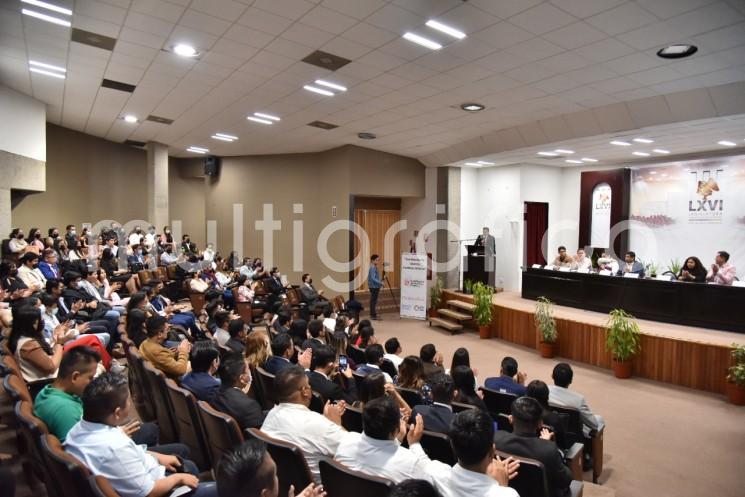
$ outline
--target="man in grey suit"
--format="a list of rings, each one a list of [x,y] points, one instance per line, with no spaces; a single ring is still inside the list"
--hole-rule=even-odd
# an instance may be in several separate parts
[[[312,286],[312,278],[310,274],[307,273],[302,275],[302,284],[299,289],[304,300],[307,304],[309,311],[312,312],[319,308],[323,310],[330,307],[330,302],[322,297],[323,291],[324,290],[318,291]]]
[[[620,266],[617,275],[622,276],[628,273],[634,274],[638,274],[640,278],[644,278],[645,274],[645,270],[644,265],[640,262],[636,260],[635,252],[631,251],[627,251],[625,255],[625,263]]]
[[[485,255],[495,255],[495,240],[494,236],[490,235],[488,227],[483,227],[482,234],[478,236],[474,245],[478,247],[484,246]]]
[[[580,416],[583,423],[583,430],[586,436],[589,435],[590,430],[599,430],[605,426],[605,420],[600,416],[592,413],[583,395],[568,389],[573,379],[573,371],[570,365],[566,363],[559,363],[554,368],[552,375],[555,385],[549,387],[549,403],[554,405],[572,408],[576,409],[580,412]]]

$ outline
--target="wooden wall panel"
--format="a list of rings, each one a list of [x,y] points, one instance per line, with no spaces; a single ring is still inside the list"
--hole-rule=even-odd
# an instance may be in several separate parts
[[[372,254],[377,254],[384,259],[384,246],[385,234],[391,226],[399,221],[401,217],[400,210],[385,210],[355,209],[354,214],[354,221],[365,230],[368,236],[370,243],[370,249],[369,253],[363,254],[363,260],[368,260]],[[392,265],[385,270],[392,288],[398,288],[400,275],[400,234],[397,234],[394,239],[393,260],[384,262],[388,262]],[[355,258],[360,249],[359,240],[355,236],[354,250]],[[367,284],[365,280],[356,290],[367,290]],[[355,269],[355,274],[361,269]]]
[[[730,347],[642,333],[641,340],[641,351],[634,360],[634,376],[711,392],[724,393],[727,369],[730,364]],[[603,327],[578,321],[556,318],[559,337],[557,357],[589,364],[607,369],[611,369],[611,355],[605,349]],[[539,341],[533,321],[534,313],[493,305],[492,336],[537,350]],[[459,300],[473,303],[473,299],[469,296],[444,290],[442,300]]]

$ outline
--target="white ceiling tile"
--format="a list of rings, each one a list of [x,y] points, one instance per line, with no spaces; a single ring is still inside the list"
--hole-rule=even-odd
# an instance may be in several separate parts
[[[666,99],[662,96],[656,96],[632,101],[627,103],[627,108],[636,127],[640,128],[668,123],[672,120],[672,115]]]
[[[343,37],[356,41],[356,42],[373,48],[377,48],[401,36],[392,32],[381,29],[364,22],[357,24],[343,33]]]
[[[294,60],[298,61],[302,59],[313,51],[311,47],[280,37],[271,42],[264,48],[263,52],[269,52],[273,54],[279,54]]]
[[[356,19],[325,7],[323,6],[316,6],[301,19],[303,23],[316,28],[335,34],[340,34],[350,28],[357,23]]]
[[[335,37],[333,34],[302,23],[302,21],[294,24],[284,32],[281,37],[305,45],[309,47],[318,48]]]
[[[492,45],[473,37],[468,37],[468,38],[455,42],[447,46],[444,50],[449,53],[469,61],[474,61],[494,52],[497,51]]]
[[[489,14],[467,3],[463,3],[438,16],[437,20],[467,34],[479,31],[500,21],[498,17]]]
[[[216,17],[202,13],[192,9],[188,9],[184,14],[179,21],[179,26],[183,26],[215,36],[222,36],[232,23]]]
[[[594,62],[601,62],[610,60],[633,53],[635,50],[629,46],[613,38],[609,38],[604,40],[578,48],[575,52],[585,58]]]
[[[133,0],[130,8],[132,11],[147,15],[152,16],[171,22],[176,23],[185,10],[185,6],[173,4],[175,3],[162,0]]]
[[[417,63],[434,70],[443,71],[448,71],[465,63],[466,61],[451,54],[434,52],[424,56],[417,60]]]
[[[144,14],[137,12],[130,11],[125,22],[125,26],[140,31],[161,36],[166,36],[170,33],[174,26],[174,23]]]
[[[227,21],[233,22],[242,15],[247,8],[245,4],[240,3],[230,0],[193,0],[190,6],[190,8],[205,14],[223,19]]]
[[[678,79],[682,76],[671,67],[659,67],[657,68],[651,69],[635,73],[628,76],[631,79],[646,86]]]
[[[545,59],[541,60],[540,64],[550,68],[559,73],[563,73],[578,69],[590,65],[590,61],[572,51],[568,51],[550,57]]]
[[[516,55],[521,55],[525,60],[534,61],[544,59],[560,53],[564,51],[563,49],[541,38],[536,37],[519,45],[508,48],[506,51]]]
[[[224,34],[224,38],[251,46],[257,48],[263,48],[275,38],[273,35],[254,29],[238,24],[233,24],[229,30]]]
[[[277,15],[289,18],[296,21],[313,8],[314,4],[305,0],[255,0],[254,6]]]
[[[617,36],[617,38],[622,41],[639,50],[656,49],[674,43],[687,41],[686,35],[673,28],[666,22],[657,22],[629,32]]]
[[[542,2],[544,0],[521,0],[517,1],[513,0],[471,0],[471,3],[475,6],[500,18],[505,19],[517,14],[534,6]]]
[[[510,22],[534,34],[539,35],[549,32],[575,22],[576,18],[558,9],[547,3],[543,3],[521,13],[509,18]]]
[[[618,77],[595,82],[591,86],[601,92],[611,94],[619,92],[638,88],[640,84],[625,77]]]
[[[126,9],[91,0],[75,0],[73,22],[80,15],[107,22],[120,25],[122,25],[127,14]]]
[[[406,63],[406,60],[377,50],[375,50],[359,58],[358,62],[384,71],[388,71]]]
[[[210,50],[213,45],[215,44],[219,37],[196,29],[180,25],[177,25],[172,32],[167,43],[167,47],[171,47],[177,44],[182,43],[190,44],[196,48],[196,50],[202,52]]]
[[[146,32],[124,26],[122,29],[117,43],[124,41],[134,44],[141,45],[159,50],[163,47],[167,39],[167,35],[159,35]],[[166,33],[170,33],[169,29]]]
[[[401,37],[397,37],[388,43],[378,48],[382,52],[402,58],[408,61],[413,61],[427,54],[431,53],[431,50],[420,45],[409,42]],[[454,44],[449,46],[445,49],[447,53],[452,53],[457,55],[457,51],[451,49],[458,44]]]
[[[575,80],[578,84],[587,84],[609,79],[614,78],[618,75],[609,69],[599,66],[591,66],[569,72],[565,75]]]
[[[529,61],[525,56],[518,53],[514,53],[505,51],[501,51],[490,55],[478,60],[477,63],[494,71],[499,73],[508,71],[513,68],[521,66],[529,62]]]
[[[523,83],[527,84],[551,77],[559,73],[554,69],[539,63],[525,65],[507,72],[507,76]]]
[[[531,86],[548,93],[559,93],[570,89],[576,86],[576,82],[568,77],[563,75],[558,75],[532,84]]]
[[[380,8],[384,6],[386,2],[383,0],[323,0],[322,5],[336,11],[360,20],[365,18]]]
[[[435,76],[437,72],[414,63],[408,63],[400,66],[389,72],[391,74],[403,77],[413,81],[418,81],[425,82],[431,77]]]
[[[587,19],[587,22],[609,35],[614,36],[643,26],[654,22],[657,20],[655,16],[632,2],[627,2],[620,6]]]
[[[690,36],[700,34],[732,24],[743,21],[744,15],[738,12],[724,2],[720,1],[713,4],[708,5],[697,10],[671,18],[666,21],[669,26],[675,31],[679,32],[684,36]]]
[[[737,24],[716,30],[708,33],[697,35],[696,40],[698,45],[703,48],[704,47],[709,51],[716,51],[731,48],[745,44],[745,21]]]
[[[672,93],[665,96],[673,118],[677,121],[685,121],[707,117],[716,117],[717,113],[713,102],[709,93],[706,89],[697,89],[687,91]]]
[[[661,19],[666,19],[691,11],[708,4],[710,4],[715,0],[637,0],[637,2],[645,9],[651,12]]]
[[[407,31],[413,31],[422,26],[426,20],[419,16],[411,12],[394,5],[389,4],[378,10],[365,19],[365,22],[386,30],[402,34]]]
[[[286,29],[292,24],[292,20],[251,6],[236,22],[237,23],[269,34],[278,35]]]
[[[661,66],[660,65],[664,63],[661,59],[645,53],[638,52],[630,55],[625,56],[603,63],[603,66],[610,69],[619,74],[629,74]]]
[[[551,32],[544,35],[544,38],[566,49],[573,49],[599,41],[606,38],[605,34],[584,22],[577,22]]]
[[[508,22],[501,22],[488,28],[482,30],[473,34],[473,36],[498,49],[503,49],[512,46],[530,39],[534,36],[531,33]]]
[[[550,0],[552,4],[580,19],[586,18],[615,7],[626,1],[627,0]]]
[[[117,39],[122,25],[104,21],[86,16],[77,14],[73,17],[72,28],[81,29],[87,31]]]

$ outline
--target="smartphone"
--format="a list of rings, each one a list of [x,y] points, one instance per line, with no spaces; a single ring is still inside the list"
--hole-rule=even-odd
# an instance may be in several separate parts
[[[346,356],[340,354],[339,359],[339,369],[342,373],[343,372],[347,369],[348,365],[348,360]]]

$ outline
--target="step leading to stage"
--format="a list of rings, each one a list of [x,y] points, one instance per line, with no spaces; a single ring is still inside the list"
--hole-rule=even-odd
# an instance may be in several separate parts
[[[435,317],[430,317],[429,322],[430,326],[435,325],[443,328],[453,333],[454,333],[463,329],[462,325],[449,320],[444,319]]]

